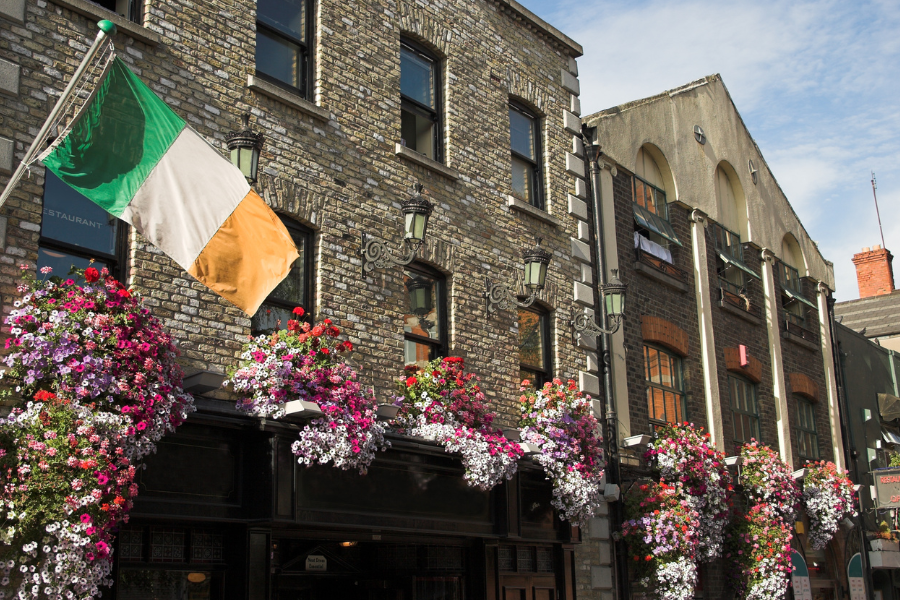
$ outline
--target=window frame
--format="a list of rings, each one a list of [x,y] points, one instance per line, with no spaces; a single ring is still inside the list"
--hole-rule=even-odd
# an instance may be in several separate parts
[[[686,395],[684,387],[684,357],[670,350],[655,344],[643,342],[642,349],[644,380],[649,422],[654,428],[668,424],[684,422],[689,420]],[[652,381],[650,374],[650,365],[649,354],[650,350],[666,355],[676,371],[672,376],[679,387],[670,387]],[[663,420],[651,414],[650,405],[652,393],[654,389],[662,390],[664,399],[666,393],[676,395],[676,401],[680,396],[681,412],[680,420],[677,414],[673,415],[674,420],[669,420],[665,414]],[[665,399],[663,408],[665,412]]]
[[[438,332],[438,340],[409,332],[403,331],[405,353],[405,342],[408,340],[418,344],[422,344],[432,348],[432,359],[446,357],[449,351],[448,334],[449,330],[448,325],[447,278],[444,274],[421,263],[414,262],[403,267],[404,271],[408,271],[429,277],[436,282],[435,301],[441,308],[437,322]],[[405,299],[408,303],[408,294]],[[404,362],[406,367],[405,357]]]
[[[553,376],[552,348],[551,337],[550,311],[546,310],[539,306],[534,305],[527,307],[519,307],[517,313],[518,320],[518,312],[529,312],[537,314],[539,318],[539,325],[541,332],[543,342],[541,346],[541,352],[543,356],[544,368],[540,368],[536,366],[525,363],[521,360],[521,350],[519,358],[519,367],[520,371],[525,370],[533,372],[537,375],[532,383],[535,388],[539,389],[547,382],[552,380]],[[516,341],[521,349],[520,340]]]
[[[797,425],[795,429],[797,437],[798,456],[803,459],[812,460],[820,460],[821,455],[819,445],[818,434],[816,426],[816,407],[814,402],[804,397],[794,394],[797,407]],[[801,442],[805,436],[809,436],[810,440],[810,445],[814,450],[814,456],[804,454],[802,450],[803,446]],[[804,426],[804,421],[802,411],[802,407],[808,407],[811,424],[811,429]]]
[[[743,249],[740,235],[718,223],[712,223],[713,246],[717,253],[716,259],[717,267],[717,276],[721,286],[726,290],[736,295],[742,295],[748,283],[746,275],[741,269],[731,266],[740,282],[733,281],[726,276],[729,267],[717,254],[722,253],[743,263]],[[731,236],[731,244],[726,244],[727,236]]]
[[[124,267],[127,262],[128,250],[129,224],[116,217],[116,229],[114,254],[109,254],[93,250],[55,238],[44,236],[44,217],[43,213],[45,202],[46,189],[48,178],[56,175],[47,169],[44,179],[44,188],[41,198],[41,229],[39,233],[38,246],[39,250],[43,248],[68,253],[80,258],[91,259],[108,264],[109,274],[121,281],[125,276]],[[65,277],[66,273],[54,273],[53,275]],[[93,204],[92,201],[82,196],[84,201]],[[60,185],[66,185],[63,181]]]
[[[668,206],[666,192],[665,190],[654,185],[639,176],[632,174],[632,198],[633,202],[641,206],[637,201],[637,181],[648,187],[655,192],[661,194],[663,199],[662,205],[664,208],[664,214],[660,214],[659,212],[654,212],[642,206],[646,210],[669,223]],[[657,208],[660,204],[657,199],[657,195],[654,193],[654,202]]]
[[[729,373],[727,377],[730,403],[732,414],[732,441],[736,444],[740,444],[749,443],[753,438],[760,442],[761,432],[761,422],[758,388],[757,384],[743,377]],[[734,391],[733,381],[739,383],[752,393],[752,398],[755,414],[736,407],[736,402]],[[755,425],[755,432],[751,432],[750,439],[739,439],[737,433],[737,424],[738,420],[736,415],[744,415],[751,418],[751,424]]]
[[[304,236],[304,249],[299,249],[303,254],[302,259],[304,263],[304,289],[306,290],[307,300],[306,304],[300,303],[292,303],[281,299],[273,298],[269,294],[260,306],[260,310],[267,304],[290,311],[299,306],[303,308],[305,312],[304,317],[298,320],[305,321],[311,321],[315,312],[314,302],[315,298],[313,287],[315,278],[313,277],[314,261],[314,256],[315,231],[303,225],[289,216],[275,213],[287,230],[296,246],[297,241],[294,232]],[[251,331],[255,336],[267,330],[252,330],[252,316],[251,319]],[[287,323],[283,323],[283,328],[287,328]]]
[[[316,0],[306,0],[306,30],[305,34],[308,41],[303,42],[293,34],[275,25],[260,19],[260,15],[257,10],[256,22],[256,35],[261,28],[271,36],[282,39],[300,47],[301,60],[302,64],[297,75],[301,85],[297,86],[279,79],[260,70],[258,66],[258,44],[254,51],[254,66],[256,76],[266,81],[297,94],[307,100],[311,100],[311,84],[313,73],[313,52],[315,27],[313,22],[315,13],[314,6]]]
[[[517,152],[512,146],[512,139],[510,134],[510,155],[531,165],[531,174],[533,195],[531,199],[521,198],[539,210],[546,210],[544,198],[544,188],[542,144],[543,120],[541,115],[515,100],[509,99],[508,106],[510,111],[515,111],[529,119],[532,124],[534,160]]]
[[[430,119],[433,123],[433,132],[432,141],[434,145],[433,160],[440,163],[444,163],[443,138],[443,101],[441,92],[443,82],[441,60],[438,56],[421,45],[406,37],[401,37],[400,42],[401,50],[405,48],[431,63],[433,71],[433,95],[435,108],[433,109],[422,104],[416,100],[404,95],[401,88],[400,97],[401,119],[403,111],[410,112],[424,118]],[[410,148],[412,150],[424,155],[424,153]]]

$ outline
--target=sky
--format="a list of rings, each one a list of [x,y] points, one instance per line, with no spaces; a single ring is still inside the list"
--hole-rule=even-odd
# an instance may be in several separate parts
[[[584,46],[584,56],[578,59],[583,115],[655,94],[718,72],[773,173],[824,258],[834,263],[837,301],[859,298],[852,256],[866,246],[881,244],[871,182],[871,171],[875,171],[879,207],[886,248],[900,255],[900,34],[900,3],[895,0],[862,2],[824,0],[731,2],[719,0],[520,0],[521,4]],[[900,275],[900,259],[894,271]]]

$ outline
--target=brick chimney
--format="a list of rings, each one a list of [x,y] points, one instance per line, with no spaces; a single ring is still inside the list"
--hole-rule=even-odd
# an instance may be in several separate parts
[[[854,255],[852,260],[856,267],[860,299],[878,295],[889,294],[895,290],[892,269],[892,263],[893,257],[888,250],[877,245],[872,248],[864,247],[860,253]]]

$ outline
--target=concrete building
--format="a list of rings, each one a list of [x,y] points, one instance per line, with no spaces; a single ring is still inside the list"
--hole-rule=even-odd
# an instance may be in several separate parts
[[[249,113],[251,129],[266,136],[255,187],[285,222],[303,255],[289,279],[252,319],[207,290],[134,232],[66,189],[36,164],[1,212],[0,287],[6,312],[15,298],[19,264],[55,267],[57,273],[95,258],[145,295],[148,304],[176,338],[200,408],[148,463],[131,521],[118,536],[115,598],[136,598],[142,586],[153,585],[162,596],[182,586],[190,573],[204,573],[191,598],[431,598],[501,598],[611,598],[609,525],[603,515],[581,533],[554,517],[542,473],[523,465],[519,478],[486,495],[463,485],[460,463],[432,447],[398,437],[365,477],[329,468],[299,469],[289,455],[294,426],[248,418],[234,410],[234,398],[207,382],[233,366],[249,333],[269,329],[299,304],[318,318],[331,318],[353,342],[364,383],[386,398],[405,364],[444,354],[464,356],[507,426],[514,423],[520,378],[573,377],[585,392],[598,393],[595,344],[574,337],[571,319],[594,305],[576,60],[582,47],[513,0],[408,1],[404,0],[252,0],[191,2],[51,0],[9,0],[0,7],[0,172],[12,172],[73,72],[102,18],[118,24],[115,46],[120,57],[207,141],[224,152],[227,133],[241,129],[241,115]],[[362,271],[362,234],[399,249],[402,217],[398,208],[418,184],[435,207],[425,246],[412,265]],[[553,256],[546,286],[532,307],[485,313],[485,278],[522,292],[522,253],[537,237]],[[425,282],[433,303],[425,317],[411,309],[407,282]],[[330,556],[328,573],[307,573],[302,558],[312,553]],[[818,262],[812,275],[826,277]]]
[[[900,351],[900,291],[895,289],[892,267],[893,255],[885,248],[878,245],[871,248],[863,248],[861,252],[853,256],[853,262],[856,267],[860,299],[835,303],[835,314],[840,323],[885,347],[895,351]]]
[[[756,439],[778,450],[784,460],[798,470],[809,460],[823,459],[845,464],[840,424],[827,302],[834,288],[833,269],[806,232],[742,120],[720,76],[713,75],[665,92],[584,117],[586,127],[596,127],[605,162],[600,187],[606,261],[628,286],[628,309],[623,328],[612,338],[612,369],[619,422],[619,441],[638,434],[651,434],[660,423],[689,421],[706,428],[725,455],[735,455],[742,443]],[[812,551],[800,526],[794,543],[809,565],[816,598],[837,598],[846,572],[840,539],[824,552]],[[702,598],[727,598],[721,567],[714,564],[701,569]],[[623,486],[647,474],[639,453],[624,453]]]

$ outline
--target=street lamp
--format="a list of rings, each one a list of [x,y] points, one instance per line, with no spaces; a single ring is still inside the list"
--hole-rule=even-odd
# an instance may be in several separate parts
[[[264,142],[264,134],[251,131],[249,124],[249,113],[242,114],[243,131],[229,133],[226,137],[226,143],[230,153],[231,162],[239,168],[249,183],[253,184],[257,180],[259,156]]]
[[[411,197],[401,204],[401,211],[404,216],[404,233],[405,253],[400,257],[395,257],[385,244],[366,233],[362,233],[362,244],[360,252],[363,257],[363,269],[365,274],[377,268],[384,268],[392,266],[403,266],[413,262],[425,239],[429,219],[435,206],[421,195],[424,186],[417,184]]]
[[[572,322],[577,333],[595,336],[603,334],[611,335],[617,332],[620,327],[624,317],[627,285],[618,278],[618,269],[611,269],[612,277],[608,283],[598,286],[605,305],[607,322],[600,326],[595,323],[594,319],[583,313],[577,315]]]
[[[487,310],[489,315],[498,310],[508,310],[515,306],[524,308],[532,305],[538,294],[545,287],[547,271],[552,256],[550,252],[540,247],[542,239],[537,237],[535,247],[523,251],[524,271],[524,284],[529,293],[528,298],[520,302],[510,289],[509,285],[486,278],[486,288],[485,297],[487,301]]]

